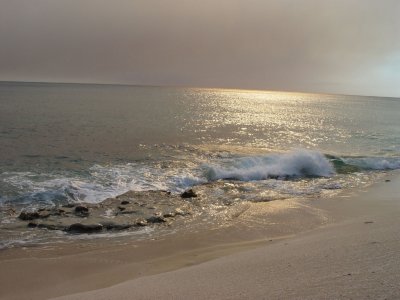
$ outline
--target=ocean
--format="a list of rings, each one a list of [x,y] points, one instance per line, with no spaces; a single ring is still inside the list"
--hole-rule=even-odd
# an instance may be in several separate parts
[[[46,220],[28,225],[17,217],[22,212],[90,204],[95,209],[105,200],[133,190],[141,200],[136,206],[152,208],[154,215],[165,213],[166,208],[188,210],[186,221],[176,221],[183,228],[199,223],[222,224],[243,205],[300,199],[328,198],[353,188],[361,188],[382,179],[386,173],[400,168],[400,99],[392,98],[265,91],[134,86],[30,83],[10,83],[2,82],[0,89],[0,248],[4,248],[77,238],[125,235],[131,238],[148,238],[159,232],[167,233],[177,229],[168,221],[169,226],[154,224],[138,227],[133,225],[122,231],[105,231],[82,235],[72,234],[59,228],[36,228]],[[97,216],[96,222],[115,219],[119,212],[108,207],[107,213]],[[125,214],[124,224],[136,221],[145,214],[136,208],[129,217]],[[198,196],[192,199],[180,198],[181,193],[192,188]],[[169,196],[144,197],[148,191],[165,191]],[[91,221],[89,216],[79,217],[86,222]]]

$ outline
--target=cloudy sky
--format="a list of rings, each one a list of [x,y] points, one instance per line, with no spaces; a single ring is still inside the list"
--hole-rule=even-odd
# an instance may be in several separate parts
[[[394,0],[170,0],[0,0],[0,80],[67,82],[84,82],[198,86],[323,92],[367,95],[400,96],[400,1]]]

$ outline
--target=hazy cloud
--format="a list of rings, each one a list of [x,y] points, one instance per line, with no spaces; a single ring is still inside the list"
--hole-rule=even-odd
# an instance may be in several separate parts
[[[195,86],[253,88],[400,96],[400,0],[338,0],[332,1],[310,0],[217,0],[128,0],[110,1],[92,0],[0,0],[0,80],[50,81],[188,85]]]

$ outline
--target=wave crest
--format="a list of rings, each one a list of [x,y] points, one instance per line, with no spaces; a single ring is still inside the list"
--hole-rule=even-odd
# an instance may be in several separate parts
[[[237,159],[232,161],[231,165],[225,166],[205,166],[205,175],[208,180],[212,181],[220,179],[232,179],[244,181],[262,180],[270,178],[306,177],[329,177],[335,173],[333,165],[330,162],[322,153],[316,151],[302,150],[297,150],[289,153],[264,156],[248,157]]]
[[[363,170],[393,170],[400,169],[400,159],[397,157],[364,157],[360,158],[343,158],[342,161],[348,165],[355,166]]]

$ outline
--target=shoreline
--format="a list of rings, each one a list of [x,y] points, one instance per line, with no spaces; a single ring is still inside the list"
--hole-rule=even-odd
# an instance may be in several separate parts
[[[112,292],[116,299],[124,299],[122,294],[115,294],[116,286],[123,294],[132,295],[127,285],[162,280],[171,275],[178,276],[197,268],[204,268],[212,273],[215,264],[222,260],[227,260],[248,255],[252,251],[281,248],[288,242],[301,240],[310,236],[317,235],[322,231],[350,224],[360,224],[371,227],[374,223],[363,224],[372,218],[387,212],[394,213],[394,208],[399,209],[392,197],[400,190],[396,185],[400,180],[399,172],[393,172],[387,175],[391,182],[378,182],[367,188],[368,194],[359,190],[326,199],[308,201],[311,207],[317,210],[323,218],[307,222],[306,209],[301,214],[301,208],[291,207],[293,203],[282,201],[273,201],[266,205],[279,207],[280,211],[274,212],[277,220],[286,225],[286,229],[277,230],[272,227],[257,229],[238,224],[230,227],[171,236],[153,240],[143,241],[126,240],[124,244],[102,242],[64,245],[60,244],[24,249],[12,249],[0,252],[0,279],[4,285],[0,293],[0,299],[42,299],[79,293],[76,296],[68,296],[64,299],[87,299],[99,297],[99,293],[110,296]],[[383,207],[373,198],[376,193],[381,193],[387,205]],[[187,291],[197,289],[193,284],[187,286]],[[240,276],[241,270],[232,275]],[[140,292],[146,292],[143,287]],[[224,294],[217,295],[223,298]],[[216,297],[214,293],[209,296]]]

